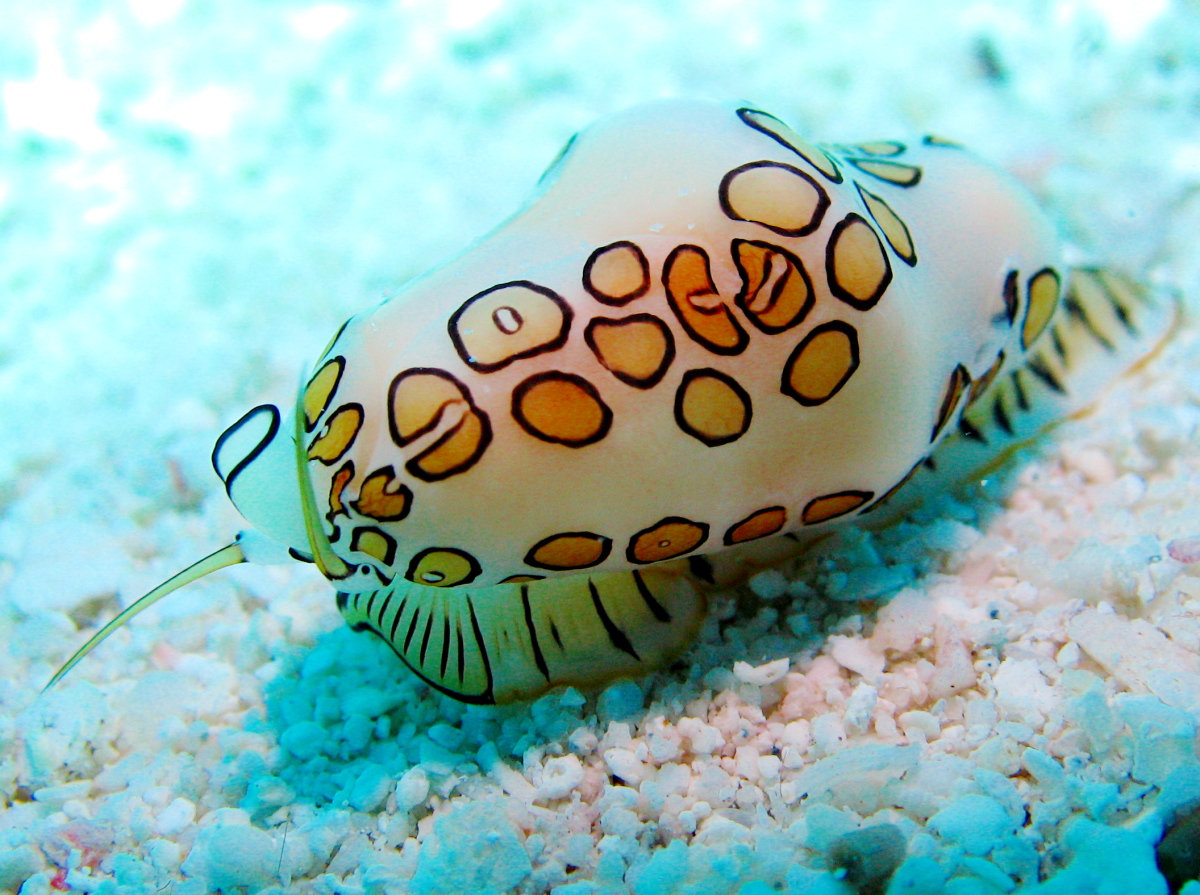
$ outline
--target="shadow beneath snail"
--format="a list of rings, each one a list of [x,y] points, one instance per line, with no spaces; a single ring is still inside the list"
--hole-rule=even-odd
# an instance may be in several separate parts
[[[593,692],[561,687],[536,700],[503,706],[469,706],[439,694],[405,669],[385,642],[341,627],[319,637],[313,648],[265,686],[266,730],[279,744],[280,764],[251,779],[239,804],[257,821],[271,823],[272,816],[296,802],[372,813],[421,796],[417,804],[400,805],[411,814],[405,830],[443,799],[488,788],[534,788],[515,768],[529,768],[549,757],[573,752],[584,758],[602,752],[613,736],[610,722],[624,723],[634,736],[660,715],[672,721],[718,703],[752,704],[769,716],[784,696],[786,685],[765,686],[761,676],[807,670],[831,637],[868,634],[878,609],[904,589],[929,598],[929,577],[949,570],[995,514],[1023,464],[1010,463],[985,485],[957,495],[939,494],[898,521],[876,530],[847,527],[802,550],[796,557],[711,596],[709,613],[695,645],[672,665],[637,680],[621,680]]]

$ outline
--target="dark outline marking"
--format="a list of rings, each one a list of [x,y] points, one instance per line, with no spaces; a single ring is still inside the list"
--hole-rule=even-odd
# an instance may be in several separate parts
[[[443,643],[439,671],[439,676],[444,678],[446,673],[446,668],[448,663],[450,639],[450,621],[448,613],[443,612]]]
[[[354,318],[354,315],[344,321],[340,326],[321,354],[318,356],[318,360],[327,357],[347,328],[349,324]]]
[[[925,135],[922,139],[922,143],[927,146],[961,150],[966,148],[963,144],[933,135]]]
[[[402,648],[404,652],[408,651],[409,647],[421,614],[421,608],[419,605],[414,607],[413,615],[412,615]]]
[[[539,177],[534,187],[541,186],[546,179],[565,159],[579,135],[577,131],[570,137],[567,140]]]
[[[480,653],[485,682],[485,687],[481,693],[473,694],[451,688],[429,677],[405,655],[413,632],[411,624],[408,640],[403,648],[397,646],[394,636],[398,620],[402,615],[407,597],[402,601],[392,625],[392,637],[385,636],[377,625],[373,625],[368,621],[348,622],[353,631],[369,631],[381,639],[410,671],[436,691],[468,704],[495,704],[494,683],[490,661],[472,602],[469,595],[465,597],[471,620],[474,634]],[[461,685],[465,679],[465,645],[460,621],[456,618],[456,626],[458,637],[458,677]],[[359,594],[352,595],[338,592],[338,609],[344,613],[352,599],[354,611],[359,611]],[[414,611],[413,626],[421,613],[419,607]]]
[[[238,475],[258,457],[274,439],[280,428],[280,411],[275,404],[263,404],[255,407],[245,413],[219,436],[211,453],[210,459],[218,478],[222,480],[228,497],[232,500],[231,489]],[[235,464],[226,477],[222,476],[217,461],[217,457],[225,443],[230,438],[255,416],[264,410],[272,416],[266,433],[252,449]]]
[[[1051,344],[1055,353],[1059,358],[1065,368],[1069,368],[1071,364],[1067,355],[1067,351],[1066,346],[1062,339],[1062,335],[1058,325],[1055,323],[1050,325],[1050,330]]]
[[[795,400],[803,406],[809,407],[820,406],[834,397],[844,386],[858,368],[860,364],[859,344],[856,330],[851,324],[840,320],[834,320],[818,326],[811,330],[789,355],[784,365],[781,381],[781,392]],[[830,331],[841,332],[849,337],[851,357],[851,363],[843,376],[827,395],[819,399],[808,398],[793,389],[790,383],[791,373],[795,363],[810,343],[818,336]]]
[[[869,503],[874,496],[874,492],[853,489],[830,493],[812,499],[805,506],[801,514],[801,522],[805,525],[816,525],[844,517],[853,513]],[[842,496],[855,496],[862,497],[861,502],[857,505],[837,514],[812,522],[807,521],[806,517],[814,505],[820,501]]]
[[[626,557],[629,562],[639,565],[649,565],[670,560],[694,551],[704,544],[708,539],[710,532],[710,526],[706,523],[693,521],[679,516],[667,516],[652,525],[635,533],[631,538],[626,548]],[[638,541],[643,536],[651,533],[667,524],[682,524],[697,527],[701,532],[701,537],[691,548],[654,560],[642,560],[637,558],[634,552]]]
[[[450,338],[460,359],[473,370],[482,373],[490,373],[502,369],[515,361],[555,351],[563,347],[566,343],[574,317],[574,311],[562,296],[550,289],[527,280],[515,280],[494,285],[468,298],[450,317],[447,326]],[[483,364],[472,359],[458,332],[458,321],[469,306],[491,293],[510,287],[520,287],[536,292],[551,300],[563,313],[562,324],[558,334],[549,341],[525,350],[514,353],[495,363]]]
[[[926,466],[932,470],[935,465],[929,457],[920,460],[896,483],[871,504],[861,511],[860,515],[871,513],[883,505],[912,480],[922,467]]]
[[[425,627],[419,652],[419,663],[423,668],[425,664],[428,646],[431,634],[434,613],[431,609],[428,613]]]
[[[323,364],[309,380],[301,397],[300,408],[305,415],[305,425],[304,430],[306,434],[312,433],[316,428],[321,418],[328,409],[344,375],[346,364],[346,358],[342,355],[338,355]],[[310,425],[308,421],[308,414],[303,409],[308,390],[316,378],[331,364],[336,364],[338,368],[337,374],[326,398],[315,418]],[[334,343],[349,322],[348,320],[334,338]],[[329,347],[333,347],[332,341]]]
[[[1107,336],[1097,329],[1087,312],[1078,295],[1077,291],[1073,288],[1068,288],[1063,303],[1069,317],[1074,319],[1091,335],[1096,339],[1107,352],[1112,353],[1117,352],[1117,347]]]
[[[944,393],[930,438],[930,444],[934,442],[950,420],[961,399],[962,395],[969,390],[972,380],[970,373],[964,365],[959,363],[952,372]]]
[[[635,660],[640,662],[640,657],[626,635],[610,618],[593,581],[589,577],[588,584],[594,608],[603,626],[612,646],[632,656]]]
[[[757,122],[750,119],[749,115],[761,115],[778,123],[789,130],[795,130],[778,118],[762,110],[751,107],[742,107],[736,110],[737,115],[742,122],[752,129],[767,136],[801,158],[832,183],[839,184],[843,182],[843,177],[836,161],[819,147],[813,147],[816,151],[821,153],[833,170],[833,176],[827,173],[804,153],[790,143],[782,136],[770,130]]]
[[[394,641],[395,637],[396,631],[402,618],[407,602],[407,594],[401,601],[393,618],[390,630],[390,639]]]
[[[971,382],[967,400],[968,409],[987,392],[1003,367],[1006,360],[1006,353],[1001,349],[992,364],[978,379]]]
[[[876,158],[862,158],[846,157],[848,162],[863,173],[884,183],[903,188],[910,188],[918,184],[922,178],[922,169],[918,166]],[[899,170],[903,169],[908,171],[907,179],[901,180],[894,180],[868,169],[865,165],[875,165],[885,169],[890,168]]]
[[[1050,369],[1045,364],[1043,359],[1039,357],[1030,357],[1026,359],[1026,367],[1039,379],[1053,391],[1060,394],[1067,394],[1067,390]]]
[[[997,425],[1007,434],[1011,436],[1015,434],[1012,424],[1007,411],[1003,404],[1003,395],[997,395],[992,406],[992,416]]]
[[[710,584],[715,584],[715,573],[711,562],[705,556],[695,555],[687,557],[689,572],[694,576]]]
[[[988,444],[987,439],[981,431],[970,422],[965,414],[959,418],[957,425],[959,432],[963,437],[981,444]]]
[[[650,269],[648,260],[638,245],[628,240],[620,240],[593,250],[585,263],[582,273],[582,284],[585,291],[598,301],[611,307],[622,307],[643,296],[648,292],[651,285]],[[594,265],[601,255],[614,249],[630,248],[634,250],[636,258],[641,268],[643,278],[642,285],[632,292],[622,296],[610,296],[595,288],[591,281],[591,272]]]
[[[360,526],[353,529],[351,535],[350,550],[363,553],[383,563],[390,568],[394,563],[397,545],[395,538],[376,526]],[[383,537],[386,545],[385,559],[381,559],[359,548],[362,536],[369,533],[374,533]]]
[[[490,660],[472,601],[469,596],[465,597],[474,634],[483,664],[485,679],[487,684],[483,694],[489,703],[494,704],[495,700],[494,693],[494,682]]]
[[[611,318],[598,316],[591,319],[585,328],[584,337],[586,343],[602,366],[620,381],[635,388],[644,389],[652,388],[662,380],[674,359],[676,354],[674,337],[669,327],[661,318],[649,313],[636,313],[622,318]],[[659,367],[651,376],[641,379],[610,368],[596,345],[594,331],[598,326],[603,325],[610,329],[618,329],[631,322],[643,322],[656,324],[665,336],[666,349]]]
[[[638,591],[655,619],[661,623],[671,623],[672,617],[669,612],[659,603],[643,580],[640,570],[634,568],[631,573]]]
[[[1031,406],[1028,399],[1025,388],[1020,376],[1021,367],[1013,370],[1010,378],[1017,398],[1018,406],[1022,411],[1028,412]]]
[[[835,225],[825,247],[825,265],[827,281],[830,291],[840,300],[857,310],[865,311],[874,307],[886,291],[893,277],[891,265],[881,239],[872,224],[856,212],[851,212]],[[863,223],[875,238],[879,245],[880,255],[883,260],[885,269],[879,285],[869,297],[862,300],[851,293],[837,282],[835,265],[836,247],[844,231],[857,222]]]
[[[1130,335],[1137,336],[1138,332],[1129,309],[1119,301],[1117,292],[1110,281],[1118,278],[1108,271],[1101,268],[1080,268],[1079,273],[1087,275],[1100,284],[1101,289],[1111,306],[1120,323]],[[1132,293],[1129,297],[1137,299],[1138,285],[1125,283],[1130,287],[1128,292]],[[1145,300],[1143,295],[1140,300]]]
[[[682,431],[709,447],[715,447],[734,442],[741,438],[750,428],[753,418],[753,407],[749,393],[735,379],[717,369],[705,367],[686,371],[683,376],[675,394],[673,410],[676,423]],[[701,378],[709,378],[714,379],[728,386],[742,403],[744,414],[744,423],[740,431],[728,436],[712,438],[692,427],[683,414],[683,405],[687,390],[694,381]]]
[[[733,356],[741,354],[749,343],[749,336],[718,291],[711,274],[711,262],[707,252],[703,247],[685,243],[675,247],[664,262],[661,279],[666,293],[668,303],[684,330],[693,341],[715,354],[722,356]],[[704,261],[709,290],[706,294],[716,295],[722,299],[717,309],[709,310],[699,308],[689,302],[690,296],[701,293],[689,293],[683,296],[683,301],[688,301],[688,307],[701,316],[714,316],[724,311],[726,318],[732,325],[737,334],[737,341],[735,345],[727,347],[715,343],[700,335],[693,327],[682,311],[679,303],[669,285],[670,275],[679,255],[686,251],[693,251],[701,255]]]
[[[734,546],[738,544],[748,543],[766,537],[772,536],[781,531],[787,522],[787,512],[784,506],[771,506],[756,511],[728,528],[723,537],[723,545],[728,546]],[[748,523],[760,515],[777,511],[782,512],[784,516],[778,527],[769,532],[749,538],[738,540],[732,540],[733,532],[738,528]]]
[[[733,301],[756,328],[765,334],[774,335],[787,331],[805,320],[815,304],[815,290],[811,279],[801,259],[793,253],[782,247],[765,241],[734,238],[731,242],[731,252],[734,263],[742,279],[742,286]],[[772,287],[770,307],[774,308],[793,270],[797,271],[807,290],[807,297],[803,305],[790,322],[782,326],[771,326],[766,324],[750,309],[749,304],[769,282],[772,269],[770,254],[764,259],[762,280],[753,297],[748,295],[750,276],[743,263],[740,250],[742,245],[750,245],[783,256],[788,265]]]
[[[528,565],[540,569],[552,571],[566,571],[591,568],[605,561],[611,553],[612,539],[591,532],[581,531],[572,531],[553,534],[537,542],[527,553],[523,561]],[[580,537],[599,541],[601,546],[601,555],[597,560],[585,566],[557,566],[540,563],[534,560],[534,556],[538,550],[552,542],[565,537]]]
[[[387,516],[380,516],[368,513],[362,510],[359,505],[361,501],[363,489],[374,479],[386,477],[389,483],[399,481],[394,469],[390,464],[376,470],[366,477],[359,489],[359,497],[349,504],[356,512],[365,517],[382,522],[400,521],[407,517],[411,510],[414,497],[410,488],[401,481],[399,491],[388,491],[384,487],[384,493],[390,496],[406,495],[404,508],[401,513]]]
[[[831,200],[824,187],[810,175],[800,169],[786,163],[767,160],[760,160],[743,164],[728,171],[721,180],[718,190],[718,198],[721,209],[728,218],[761,226],[779,235],[790,237],[803,237],[815,232],[820,226],[827,211],[831,204]],[[797,228],[789,228],[779,227],[765,222],[743,217],[733,208],[729,198],[729,187],[739,175],[759,168],[779,168],[797,176],[814,188],[817,194],[817,203],[809,222]]]
[[[456,619],[456,630],[458,655],[457,670],[458,678],[460,685],[464,683],[465,675],[465,644],[460,620]]]
[[[456,548],[446,547],[431,547],[420,551],[412,557],[404,576],[408,581],[426,587],[456,587],[471,583],[481,574],[482,568],[477,559],[465,551]],[[414,576],[421,561],[429,555],[438,552],[451,553],[466,559],[469,565],[469,575],[451,585],[416,580]]]
[[[1019,272],[1014,269],[1007,273],[1003,287],[1003,296],[1006,317],[1010,326],[1016,323],[1019,312]]]
[[[551,681],[547,664],[539,644],[538,637],[533,620],[527,585],[523,585],[520,589],[524,613],[524,621],[530,637],[530,642],[536,666],[548,683]]]
[[[614,413],[603,400],[595,386],[586,379],[575,374],[554,370],[547,370],[530,376],[517,385],[512,394],[511,413],[514,419],[526,432],[542,441],[576,449],[596,443],[603,439],[610,431]],[[534,428],[525,417],[521,405],[525,397],[535,386],[548,381],[568,382],[577,386],[596,402],[601,412],[601,420],[596,432],[581,440],[568,440],[549,435]]]
[[[894,254],[910,267],[915,267],[918,260],[915,244],[912,234],[904,220],[883,198],[866,189],[855,179],[854,184],[859,193],[863,204]],[[887,230],[873,211],[867,197],[882,205],[893,216],[904,232],[912,249],[911,255],[906,255],[892,242]]]

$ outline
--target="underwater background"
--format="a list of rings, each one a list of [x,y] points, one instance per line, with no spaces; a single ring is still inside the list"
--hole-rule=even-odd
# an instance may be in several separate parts
[[[342,626],[328,585],[311,566],[237,567],[192,584],[118,632],[44,697],[38,690],[98,624],[244,527],[209,464],[216,435],[255,403],[287,403],[338,324],[459,251],[514,211],[567,139],[596,118],[643,100],[677,96],[753,102],[817,141],[848,142],[934,133],[963,143],[1023,181],[1058,225],[1076,262],[1110,264],[1181,298],[1193,319],[1200,278],[1200,3],[884,1],[880,0],[237,2],[230,0],[0,1],[0,407],[7,427],[0,462],[0,891],[132,893],[661,893],[1167,893],[1157,854],[1168,831],[1195,851],[1200,788],[1200,357],[1190,320],[1161,355],[990,481],[932,503],[885,532],[844,531],[805,556],[718,597],[696,648],[670,670],[591,693],[568,689],[509,708],[468,707],[432,694],[379,642]]]

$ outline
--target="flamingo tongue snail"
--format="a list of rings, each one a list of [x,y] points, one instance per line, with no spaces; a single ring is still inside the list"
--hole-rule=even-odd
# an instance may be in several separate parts
[[[809,144],[777,118],[755,108],[666,100],[603,119],[571,140],[522,210],[456,259],[411,283],[401,294],[347,321],[321,356],[289,416],[272,404],[251,409],[219,438],[212,459],[232,501],[255,528],[132,604],[86,643],[53,678],[51,685],[118,626],[172,590],[226,565],[293,557],[314,562],[337,589],[337,606],[351,626],[382,636],[409,668],[439,691],[470,703],[496,703],[531,697],[559,684],[592,684],[658,667],[688,647],[705,613],[704,588],[838,523],[886,521],[925,489],[958,483],[1079,408],[1165,337],[1174,313],[1122,276],[1098,269],[1065,270],[1052,225],[1014,182],[957,145],[934,138],[830,146]]]

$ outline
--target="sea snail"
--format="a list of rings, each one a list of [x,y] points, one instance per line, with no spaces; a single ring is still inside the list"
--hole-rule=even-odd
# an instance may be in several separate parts
[[[940,139],[815,146],[764,110],[689,101],[663,101],[633,108],[597,123],[571,139],[522,210],[467,251],[341,327],[303,385],[293,413],[268,404],[251,409],[218,439],[212,461],[233,503],[256,528],[132,604],[76,653],[51,684],[126,619],[179,586],[226,565],[286,557],[314,561],[337,590],[337,604],[350,625],[382,636],[411,670],[441,692],[471,703],[512,702],[560,684],[591,684],[652,669],[687,648],[704,614],[703,581],[768,539],[791,538],[871,514],[901,489],[963,476],[1044,428],[1147,350],[1168,329],[1170,313],[1125,278],[1098,269],[1065,270],[1053,227],[1020,187],[957,145]]]

